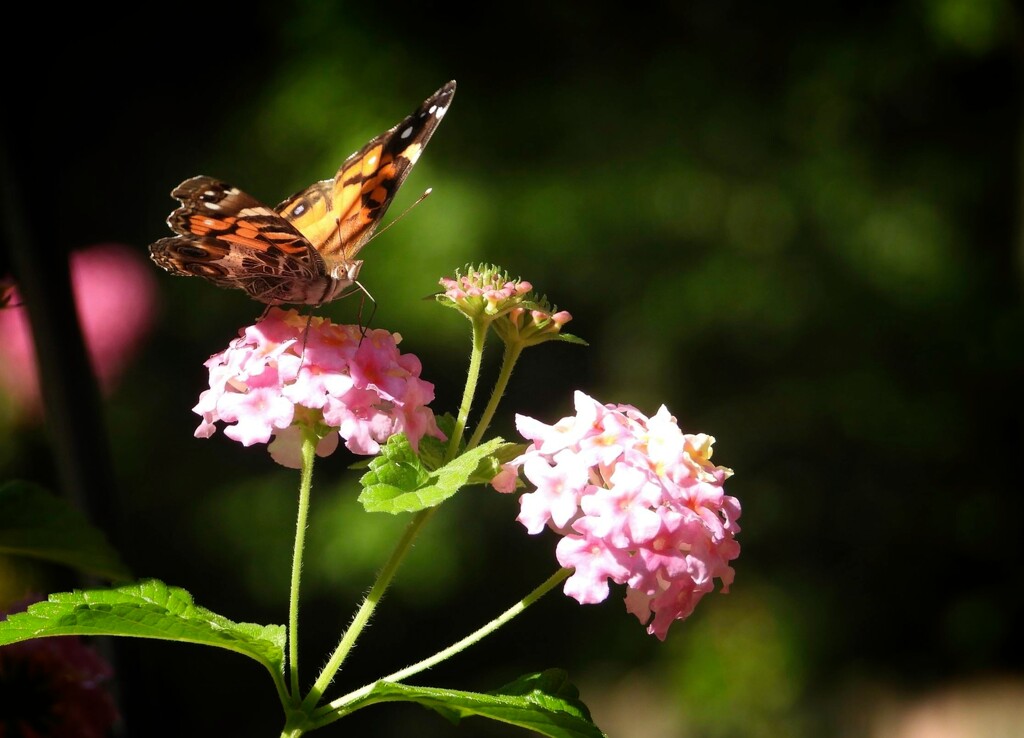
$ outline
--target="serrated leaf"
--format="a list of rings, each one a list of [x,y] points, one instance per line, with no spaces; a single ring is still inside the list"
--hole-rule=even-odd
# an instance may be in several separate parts
[[[103,533],[90,524],[83,514],[62,499],[31,483],[15,481],[0,485],[0,553],[48,561],[71,567],[83,572],[111,580],[122,581],[129,579],[131,574],[107,541]]]
[[[517,726],[551,738],[601,738],[605,735],[593,723],[587,709],[578,698],[578,692],[562,670],[549,670],[541,673],[525,676],[494,692],[480,693],[380,682],[362,699],[343,708],[346,713],[364,706],[380,702],[405,701],[417,703],[440,714],[454,723],[471,716],[483,717]]]
[[[361,481],[365,487],[358,499],[368,512],[386,512],[394,514],[419,511],[439,504],[456,493],[467,484],[483,460],[508,445],[500,438],[496,438],[465,453],[430,474],[424,483],[405,486],[389,482],[403,476],[396,471],[385,471],[383,465],[364,476]],[[397,454],[382,464],[394,464],[396,459],[400,459],[400,465],[413,463]]]
[[[377,457],[371,460],[368,472],[361,477],[360,482],[364,488],[380,487],[385,488],[393,488],[404,491],[411,491],[427,484],[429,480],[429,473],[420,461],[405,435],[400,433],[389,438]]]
[[[286,635],[284,626],[236,623],[194,604],[192,597],[186,590],[152,579],[112,589],[78,590],[50,595],[47,601],[31,605],[26,612],[12,614],[0,624],[0,646],[39,637],[72,635],[142,637],[220,647],[248,656],[261,663],[276,677],[283,673],[284,650]]]

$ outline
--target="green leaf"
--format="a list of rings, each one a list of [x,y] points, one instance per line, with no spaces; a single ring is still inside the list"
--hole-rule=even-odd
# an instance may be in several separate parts
[[[34,484],[14,480],[0,486],[0,553],[43,560],[68,566],[86,573],[117,581],[128,580],[131,574],[101,532],[90,524],[84,515],[66,502]]]
[[[560,332],[557,336],[556,340],[558,340],[578,345],[589,346],[589,343],[585,340],[572,334]]]
[[[428,472],[411,448],[403,435],[391,437],[380,456],[371,463],[371,470],[360,479],[364,488],[358,499],[368,512],[386,512],[394,514],[417,511],[436,506],[456,493],[459,489],[468,484],[483,460],[511,446],[498,437],[461,455],[433,472]]]
[[[433,471],[443,465],[449,443],[447,439],[451,438],[454,432],[455,424],[455,419],[449,412],[436,417],[438,427],[446,437],[446,441],[430,436],[422,436],[419,445],[419,457],[426,468]]]
[[[411,446],[405,434],[397,434],[389,439],[388,443],[381,449],[381,453],[370,462],[370,471],[362,479],[372,479],[372,483],[404,489],[415,489],[427,483],[429,479],[429,473]]]
[[[553,738],[600,738],[605,735],[594,724],[586,707],[579,699],[578,690],[569,682],[565,671],[553,669],[544,672],[525,676],[494,692],[480,693],[380,682],[363,698],[342,708],[346,714],[355,709],[379,702],[402,701],[414,702],[437,712],[454,723],[471,716],[483,717],[517,726]]]
[[[31,605],[26,612],[13,614],[0,623],[0,646],[39,637],[72,635],[141,637],[197,644],[225,648],[253,658],[262,664],[276,677],[282,674],[286,634],[284,626],[236,623],[196,605],[188,591],[151,579],[113,589],[77,590],[68,593],[50,594],[48,601]]]

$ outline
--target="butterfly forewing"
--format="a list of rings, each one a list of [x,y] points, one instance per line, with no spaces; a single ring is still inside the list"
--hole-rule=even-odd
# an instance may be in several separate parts
[[[281,203],[276,209],[307,236],[330,264],[333,260],[351,260],[369,239],[446,112],[455,93],[456,83],[451,81],[437,91],[401,122],[376,137],[346,159],[333,179],[317,183]]]
[[[334,178],[317,182],[289,198],[278,206],[275,210],[301,232],[305,237],[318,251],[323,252],[330,239],[337,236],[337,219],[333,209]]]

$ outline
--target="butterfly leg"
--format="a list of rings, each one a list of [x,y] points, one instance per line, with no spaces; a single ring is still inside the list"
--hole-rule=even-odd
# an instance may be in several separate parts
[[[360,327],[361,337],[360,342],[364,338],[377,309],[377,302],[369,291],[358,280],[354,282],[354,286],[361,294],[357,320]],[[367,298],[372,304],[372,309],[369,316],[364,325],[363,320],[363,308]]]

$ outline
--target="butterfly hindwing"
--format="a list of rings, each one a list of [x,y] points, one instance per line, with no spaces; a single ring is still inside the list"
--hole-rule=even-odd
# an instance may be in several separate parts
[[[272,209],[246,193],[226,183],[204,176],[197,176],[185,181],[172,191],[172,196],[180,200],[183,204],[168,217],[168,224],[173,231],[186,238],[214,238],[225,243],[256,251],[280,251],[300,260],[315,256],[310,243],[295,227]]]
[[[201,277],[220,287],[242,289],[254,299],[269,304],[279,304],[287,302],[299,302],[306,292],[296,292],[295,286],[316,284],[325,280],[323,274],[313,270],[303,261],[292,258],[277,249],[253,250],[227,244],[214,238],[195,239],[178,236],[161,239],[150,246],[151,257],[160,266],[175,275]]]
[[[183,203],[168,217],[168,224],[178,236],[161,239],[150,247],[151,257],[160,266],[173,274],[202,277],[221,287],[242,289],[255,299],[264,302],[278,302],[294,295],[293,285],[315,283],[326,278],[323,259],[294,227],[270,208],[246,193],[224,182],[203,175],[187,180],[170,193]]]

